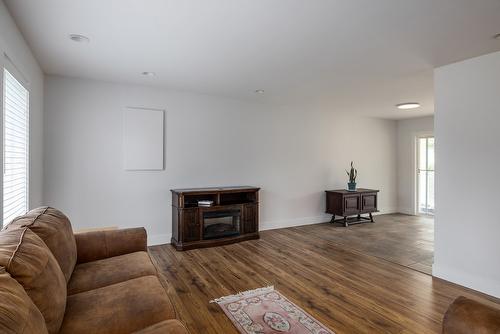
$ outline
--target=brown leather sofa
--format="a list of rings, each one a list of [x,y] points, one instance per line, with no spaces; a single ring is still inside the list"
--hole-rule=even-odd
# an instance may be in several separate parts
[[[63,333],[77,334],[81,333],[106,334],[138,333],[143,334],[179,334],[188,333],[183,324],[175,319],[175,312],[164,287],[165,281],[161,280],[147,252],[146,231],[142,228],[102,231],[74,234],[69,220],[62,212],[49,207],[42,207],[31,211],[25,215],[17,218],[0,232],[0,333],[22,333],[26,334]]]
[[[443,319],[443,334],[500,334],[500,308],[495,308],[461,296],[456,299],[449,307]]]

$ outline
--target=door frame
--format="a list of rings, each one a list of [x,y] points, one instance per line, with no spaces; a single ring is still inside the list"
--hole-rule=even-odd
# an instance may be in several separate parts
[[[419,212],[418,203],[419,205],[419,184],[418,180],[419,164],[419,156],[420,150],[419,143],[419,139],[430,138],[434,138],[435,142],[435,137],[433,132],[422,132],[415,135],[414,144],[415,151],[414,160],[414,199],[414,206],[413,210],[415,215],[422,216],[428,216],[433,217],[434,215]],[[434,156],[435,159],[435,153]]]

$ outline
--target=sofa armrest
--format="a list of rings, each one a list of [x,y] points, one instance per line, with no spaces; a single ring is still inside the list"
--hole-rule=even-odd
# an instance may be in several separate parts
[[[459,334],[482,333],[486,334],[491,333],[500,333],[500,309],[497,309],[462,296],[456,299],[449,307],[444,316],[443,323],[443,334]]]
[[[79,233],[75,233],[75,236],[77,248],[77,263],[83,263],[139,251],[147,251],[147,238],[146,229],[142,228],[135,228],[112,230],[105,230]]]

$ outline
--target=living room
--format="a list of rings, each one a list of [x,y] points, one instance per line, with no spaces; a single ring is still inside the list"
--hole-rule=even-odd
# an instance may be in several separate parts
[[[497,0],[463,1],[355,1],[115,1],[7,0],[0,2],[0,33],[3,121],[3,227],[0,244],[0,280],[13,283],[11,290],[23,295],[24,304],[0,303],[0,310],[20,315],[0,319],[0,331],[19,333],[188,333],[374,333],[400,332],[493,333],[499,329],[500,284],[498,226],[493,210],[498,200],[498,150],[500,47],[500,4]],[[42,250],[59,278],[58,294],[51,285],[32,286],[20,277],[21,288],[10,280],[26,273],[13,264],[24,239]],[[277,311],[276,301],[231,312],[230,304],[268,294],[286,302],[303,321]],[[47,240],[47,229],[67,241]],[[148,303],[133,290],[147,288]],[[469,194],[487,179],[480,195]],[[464,317],[461,310],[482,316]],[[210,235],[219,227],[222,236]]]

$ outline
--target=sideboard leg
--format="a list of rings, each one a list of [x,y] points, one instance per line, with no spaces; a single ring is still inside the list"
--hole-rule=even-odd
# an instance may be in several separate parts
[[[374,222],[373,218],[372,213],[369,213],[370,220],[373,224]]]
[[[344,222],[344,227],[348,227],[347,218],[348,217],[344,216],[344,220],[343,224]]]
[[[334,223],[335,219],[335,215],[333,214],[331,219],[330,222],[330,223]]]

